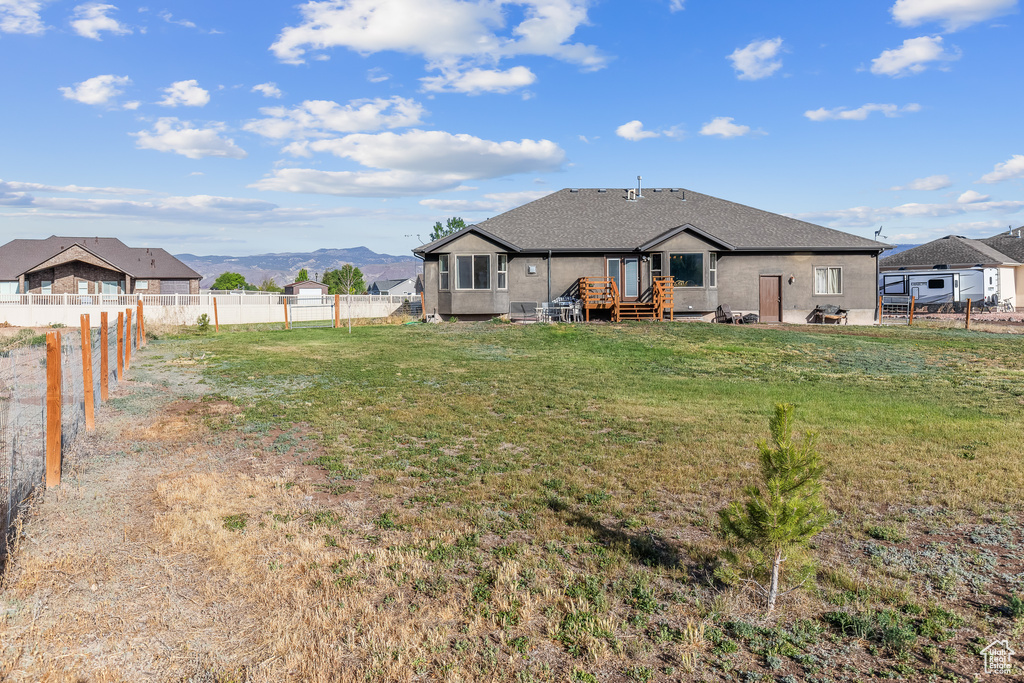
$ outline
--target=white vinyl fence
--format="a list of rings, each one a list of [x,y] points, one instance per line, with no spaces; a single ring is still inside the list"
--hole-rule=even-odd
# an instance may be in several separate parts
[[[79,324],[81,314],[87,313],[96,316],[105,311],[114,316],[128,308],[134,309],[141,302],[144,306],[147,323],[155,324],[194,325],[201,314],[207,314],[212,325],[215,317],[214,304],[216,300],[216,317],[221,325],[256,323],[285,323],[285,301],[290,307],[296,304],[314,304],[333,305],[335,296],[285,295],[265,293],[229,294],[204,293],[195,295],[123,295],[31,294],[0,295],[0,322],[20,327],[39,327],[60,324],[71,327]],[[354,319],[383,318],[403,312],[418,317],[422,308],[419,296],[341,295],[340,300],[340,317],[346,321],[350,316]]]

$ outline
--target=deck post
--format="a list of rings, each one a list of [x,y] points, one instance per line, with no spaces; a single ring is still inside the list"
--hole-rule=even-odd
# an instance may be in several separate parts
[[[912,296],[911,298],[909,316],[908,322],[908,326],[911,326],[913,324],[914,316],[914,311],[916,303],[916,297]]]

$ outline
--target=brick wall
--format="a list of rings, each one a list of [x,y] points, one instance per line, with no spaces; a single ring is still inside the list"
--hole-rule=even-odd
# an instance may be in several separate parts
[[[53,267],[33,272],[27,276],[27,285],[28,293],[42,293],[42,281],[48,280],[52,283],[51,294],[78,294],[78,283],[83,280],[88,282],[88,294],[100,294],[102,290],[102,281],[123,281],[124,277],[121,273],[94,265],[80,262],[74,262],[57,265]]]

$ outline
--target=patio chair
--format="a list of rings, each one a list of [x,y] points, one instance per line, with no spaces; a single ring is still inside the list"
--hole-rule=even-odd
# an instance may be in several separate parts
[[[742,317],[738,314],[733,314],[730,306],[724,305],[719,305],[716,310],[714,321],[716,323],[739,324],[742,322]]]
[[[847,315],[848,311],[834,304],[824,304],[816,307],[812,312],[812,322],[823,324],[839,324],[841,323],[848,324]]]

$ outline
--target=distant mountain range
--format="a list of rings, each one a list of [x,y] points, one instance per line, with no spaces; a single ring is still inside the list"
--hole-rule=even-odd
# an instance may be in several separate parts
[[[363,246],[346,249],[325,249],[304,253],[272,253],[238,257],[221,255],[201,256],[190,254],[177,254],[176,257],[202,275],[201,287],[208,288],[222,272],[234,272],[242,274],[250,284],[260,285],[266,279],[272,278],[278,286],[293,282],[300,269],[306,268],[311,278],[322,276],[327,270],[340,268],[348,262],[362,271],[367,285],[378,279],[402,279],[415,276],[421,269],[421,261],[412,256],[397,256],[377,253]]]

